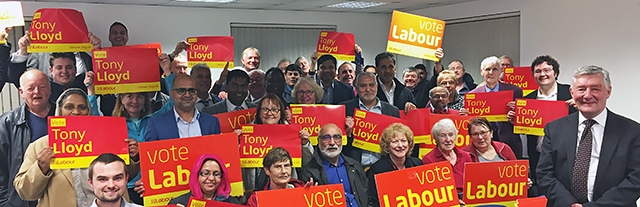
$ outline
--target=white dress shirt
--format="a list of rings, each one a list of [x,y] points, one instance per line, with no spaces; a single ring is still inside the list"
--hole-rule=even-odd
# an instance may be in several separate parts
[[[379,84],[383,90],[383,94],[384,93],[386,98],[387,98],[389,104],[394,105],[394,94],[396,85],[394,80],[391,81],[391,87],[389,92],[386,91],[386,86],[382,83],[380,79],[378,79]]]
[[[596,176],[598,168],[599,160],[603,139],[606,122],[607,118],[608,110],[605,108],[600,114],[593,118],[596,122],[591,128],[592,132],[592,149],[590,162],[588,176],[588,198],[590,202],[592,201],[595,181]],[[582,112],[579,112],[578,128],[576,150],[576,155],[579,143],[583,132],[586,126],[583,122],[587,120],[582,114]]]

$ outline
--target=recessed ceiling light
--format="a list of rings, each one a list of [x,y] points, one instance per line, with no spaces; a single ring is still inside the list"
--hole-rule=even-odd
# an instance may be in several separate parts
[[[385,2],[375,2],[357,1],[349,1],[341,3],[333,4],[326,7],[337,8],[341,8],[356,9],[360,9],[373,7],[388,4]]]
[[[175,1],[184,2],[197,2],[214,3],[229,3],[237,1],[235,0],[177,0]]]

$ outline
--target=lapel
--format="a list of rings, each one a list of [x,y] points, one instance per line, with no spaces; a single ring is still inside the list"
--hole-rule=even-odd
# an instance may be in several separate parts
[[[562,137],[565,137],[564,144],[565,142],[565,150],[568,164],[564,167],[568,167],[568,172],[572,172],[573,167],[575,159],[576,150],[578,135],[577,136],[578,130],[578,114],[576,113],[567,117],[568,121],[564,123],[563,129],[565,129]]]
[[[570,86],[558,83],[557,82],[557,87],[558,91],[557,98],[559,100],[567,100],[572,99],[572,97],[569,90],[569,87]]]
[[[623,131],[619,126],[620,122],[615,119],[616,115],[611,112],[607,110],[607,123],[605,126],[602,144],[600,151],[600,155],[596,178],[594,185],[594,189],[598,186],[598,182],[603,179],[597,179],[599,178],[603,178],[607,168],[612,158],[614,151],[619,143],[620,139],[622,139],[621,135],[621,131]]]
[[[386,87],[380,83],[379,78],[376,77],[376,82],[377,80],[378,86],[377,97],[382,101],[388,102],[388,99],[386,98],[385,91],[386,91],[385,89]]]
[[[180,138],[179,132],[175,115],[174,109],[167,113],[169,113],[167,117],[167,119],[164,119],[166,122],[164,126],[168,127],[168,138]],[[160,125],[157,127],[162,127],[162,125]]]
[[[404,85],[401,83],[394,77],[393,81],[395,82],[394,95],[393,93],[394,99],[394,103],[401,98],[399,97],[404,89]],[[403,106],[406,103],[402,103]]]
[[[62,172],[61,173],[67,180],[71,185],[72,187],[76,187],[75,186],[73,179],[73,176],[70,169],[64,169],[60,171]]]
[[[201,113],[200,116],[199,118],[198,116],[198,122],[201,130],[201,134],[202,136],[211,134],[211,132],[209,130],[210,127],[209,126],[210,123],[203,121],[202,117],[205,115]]]

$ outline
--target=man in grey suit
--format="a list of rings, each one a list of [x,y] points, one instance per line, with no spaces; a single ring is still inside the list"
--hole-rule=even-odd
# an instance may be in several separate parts
[[[536,171],[540,192],[548,198],[548,207],[585,207],[608,206],[625,207],[636,206],[636,201],[640,196],[640,124],[634,121],[609,111],[606,107],[606,102],[611,93],[611,83],[608,71],[596,66],[585,66],[578,69],[574,74],[570,92],[575,103],[578,113],[574,113],[547,124],[544,129],[545,135],[539,162]]]
[[[202,110],[202,112],[210,114],[216,114],[247,109],[251,108],[255,108],[257,105],[247,101],[249,77],[246,72],[242,70],[237,69],[228,72],[227,77],[227,82],[225,88],[228,94],[227,99],[219,102],[210,106],[204,107]]]

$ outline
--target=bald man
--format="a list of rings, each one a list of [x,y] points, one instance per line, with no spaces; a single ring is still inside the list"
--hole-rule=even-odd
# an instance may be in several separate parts
[[[192,137],[220,133],[220,125],[217,118],[206,114],[201,116],[200,111],[196,109],[195,105],[197,97],[196,82],[191,76],[182,74],[176,74],[170,94],[174,102],[174,106],[173,110],[152,117],[149,121],[147,131],[145,138],[146,141],[162,140],[166,139]]]
[[[22,163],[24,155],[28,145],[32,142],[47,134],[47,117],[55,114],[55,104],[49,102],[49,98],[51,94],[51,85],[46,74],[39,70],[28,70],[20,76],[20,86],[19,91],[24,103],[19,107],[0,116],[0,148],[0,156],[4,157],[0,161],[0,206],[9,206],[13,207],[34,205],[30,202],[24,201],[19,197],[14,188],[13,181]]]

